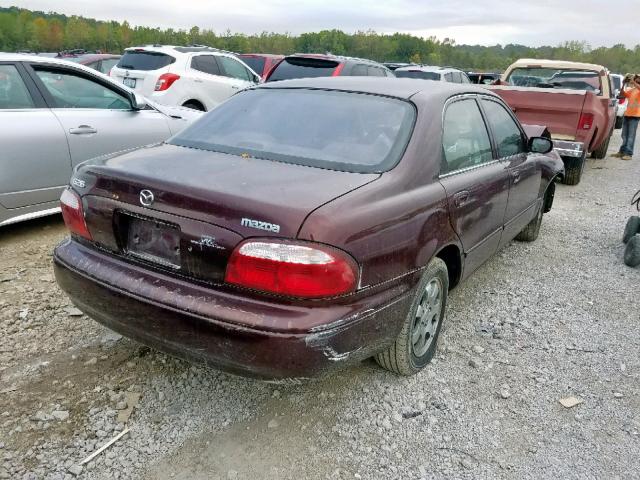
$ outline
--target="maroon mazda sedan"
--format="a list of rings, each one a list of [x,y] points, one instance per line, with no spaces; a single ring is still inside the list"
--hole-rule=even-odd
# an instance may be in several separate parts
[[[61,199],[64,219],[72,235],[54,250],[56,280],[83,312],[116,331],[164,351],[239,374],[271,379],[315,376],[336,367],[374,356],[381,366],[402,375],[414,374],[432,359],[445,314],[448,292],[512,239],[535,241],[544,215],[552,206],[556,179],[563,174],[563,164],[546,137],[529,138],[508,107],[495,94],[475,86],[402,79],[347,77],[303,79],[264,84],[237,94],[166,143],[82,163]]]

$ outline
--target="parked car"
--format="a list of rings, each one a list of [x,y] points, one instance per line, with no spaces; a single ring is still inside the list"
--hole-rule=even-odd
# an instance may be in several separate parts
[[[111,70],[118,62],[122,55],[87,53],[89,54],[84,54],[72,56],[63,56],[59,58],[81,64],[98,71],[106,75],[109,75]]]
[[[326,54],[295,54],[283,58],[270,72],[263,81],[268,82],[300,78],[335,76],[371,76],[394,77],[394,73],[382,64],[370,60]]]
[[[78,163],[96,156],[162,141],[176,133],[201,114],[193,110],[163,107],[147,103],[144,98],[92,69],[57,59],[16,54],[0,54],[0,143],[2,150],[0,163],[0,226],[60,212],[59,197],[71,177],[72,170]]]
[[[466,84],[471,82],[465,72],[451,67],[445,67],[422,65],[412,65],[410,66],[397,68],[394,72],[397,78],[410,78],[428,80],[441,81],[455,83],[462,83]]]
[[[522,59],[509,66],[499,81],[500,85],[486,87],[503,97],[523,123],[544,125],[548,127],[555,144],[556,151],[561,155],[565,163],[566,173],[564,180],[566,184],[575,185],[579,183],[584,168],[586,156],[591,154],[595,158],[605,158],[615,123],[615,96],[611,90],[609,74],[606,68],[598,65],[554,60]]]
[[[626,111],[628,100],[625,98],[618,98],[616,104],[615,110],[616,116],[615,125],[615,129],[621,129],[623,124],[624,115]],[[621,91],[623,86],[624,76],[620,74],[610,74],[611,84],[612,96],[617,98],[618,95]]]
[[[501,73],[483,72],[468,72],[467,75],[471,83],[478,84],[492,84],[501,78]]]
[[[148,45],[147,46],[127,48],[119,62],[111,71],[111,77],[162,105],[181,106],[204,111],[210,110],[235,93],[260,81],[260,76],[232,53],[204,46],[192,46],[182,47],[178,46]]]
[[[267,83],[241,92],[164,144],[81,165],[61,199],[64,217],[72,236],[54,249],[56,281],[82,311],[112,329],[154,347],[235,373],[266,378],[309,377],[374,355],[382,367],[403,375],[416,373],[433,358],[445,311],[448,291],[514,238],[531,242],[538,236],[543,214],[552,207],[555,181],[564,169],[548,138],[528,136],[511,111],[498,96],[477,86],[401,79],[351,77],[305,79]]]
[[[278,62],[284,58],[284,55],[268,54],[257,54],[249,53],[247,54],[238,54],[237,56],[254,71],[259,74],[261,78],[266,78],[269,72]]]

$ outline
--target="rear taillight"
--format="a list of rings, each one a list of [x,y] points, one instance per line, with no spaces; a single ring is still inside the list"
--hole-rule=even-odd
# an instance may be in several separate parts
[[[172,73],[163,73],[158,79],[155,85],[155,91],[164,91],[171,87],[172,84],[180,78],[180,76],[176,74]]]
[[[344,63],[340,63],[334,70],[331,76],[335,77],[340,75],[340,74],[343,69],[345,64]]]
[[[594,115],[590,113],[583,113],[580,117],[578,128],[578,129],[587,130],[591,129],[594,119]]]
[[[355,261],[346,253],[334,248],[320,244],[269,240],[247,241],[239,245],[232,254],[228,263],[225,278],[227,283],[262,291],[288,296],[310,298],[332,297],[356,291],[358,279],[358,267]]]
[[[65,223],[70,232],[78,235],[90,240],[92,240],[91,234],[88,231],[84,217],[84,213],[80,197],[71,189],[67,188],[63,192],[60,199],[62,215]]]

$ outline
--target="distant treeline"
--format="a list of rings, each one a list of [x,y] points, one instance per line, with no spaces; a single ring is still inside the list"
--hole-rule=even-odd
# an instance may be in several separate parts
[[[117,53],[130,46],[155,43],[180,45],[202,44],[236,52],[279,53],[309,52],[320,53],[329,52],[384,61],[412,62],[439,65],[449,65],[467,69],[490,70],[501,70],[518,58],[547,58],[590,62],[604,65],[614,72],[640,72],[640,44],[631,50],[622,45],[592,48],[586,42],[570,41],[556,47],[547,46],[535,48],[510,44],[502,46],[458,45],[451,39],[422,38],[407,34],[380,34],[370,30],[349,34],[336,30],[328,30],[295,36],[285,33],[266,32],[250,35],[227,32],[219,33],[194,26],[189,30],[163,29],[131,25],[127,22],[103,21],[82,17],[32,11],[15,7],[0,8],[0,51],[30,50],[40,52],[50,52],[78,48]]]

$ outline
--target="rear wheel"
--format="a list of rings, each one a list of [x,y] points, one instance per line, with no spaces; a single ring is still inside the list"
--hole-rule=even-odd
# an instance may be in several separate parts
[[[429,363],[435,354],[439,334],[444,320],[449,283],[447,267],[443,260],[439,258],[434,258],[427,267],[416,289],[411,307],[400,332],[391,347],[375,356],[377,363],[382,367],[397,374],[407,376],[417,373]]]
[[[599,148],[592,152],[592,157],[596,159],[602,159],[606,158],[607,153],[611,138],[610,134],[609,137],[604,141],[602,143]]]
[[[640,265],[640,235],[635,235],[629,240],[625,249],[624,256],[624,261],[626,265],[632,267],[636,267]]]
[[[534,241],[538,238],[543,216],[543,208],[544,202],[538,209],[538,211],[535,217],[515,238],[516,240],[530,242]]]
[[[185,102],[182,107],[190,108],[196,110],[202,111],[206,111],[206,109],[200,102],[193,100],[192,100]]]
[[[576,185],[580,182],[586,161],[585,155],[581,156],[583,157],[578,158],[570,157],[566,157],[563,159],[565,164],[565,174],[563,178],[562,183],[569,185]]]
[[[625,227],[623,235],[623,243],[627,243],[632,237],[640,232],[640,216],[633,216],[628,219]]]

